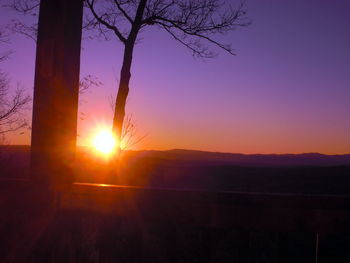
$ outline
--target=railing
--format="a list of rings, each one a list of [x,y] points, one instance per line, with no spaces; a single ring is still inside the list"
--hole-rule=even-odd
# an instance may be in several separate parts
[[[71,185],[61,185],[53,191],[44,191],[26,181],[2,181],[0,185],[1,195],[0,203],[3,213],[1,217],[1,228],[7,229],[1,241],[5,251],[2,262],[13,262],[47,260],[51,262],[125,262],[198,262],[205,261],[226,262],[230,261],[245,262],[329,262],[332,258],[339,262],[347,262],[349,256],[346,251],[350,246],[349,238],[350,228],[350,196],[277,194],[230,192],[216,192],[185,190],[144,188],[138,187],[76,183]]]

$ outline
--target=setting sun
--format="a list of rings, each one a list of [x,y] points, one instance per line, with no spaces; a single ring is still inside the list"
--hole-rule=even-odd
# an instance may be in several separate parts
[[[99,131],[93,139],[93,147],[98,151],[104,154],[108,154],[112,153],[115,149],[117,144],[116,141],[116,140],[112,132],[107,130],[101,130],[103,131]]]

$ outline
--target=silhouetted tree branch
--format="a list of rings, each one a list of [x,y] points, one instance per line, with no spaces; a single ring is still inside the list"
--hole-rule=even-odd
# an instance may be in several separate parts
[[[10,94],[9,81],[5,73],[0,72],[0,134],[3,134],[9,132],[15,131],[28,126],[26,118],[23,114],[23,112],[26,108],[31,100],[31,98],[29,95],[25,94],[25,90],[22,88],[17,87],[17,88],[12,96]]]
[[[212,34],[224,34],[235,29],[239,26],[245,26],[249,24],[245,16],[246,13],[242,2],[236,9],[229,7],[226,11],[220,12],[223,7],[223,3],[218,0],[205,0],[201,1],[169,1],[169,3],[163,3],[164,1],[156,1],[157,6],[146,9],[146,17],[143,21],[143,25],[157,25],[164,29],[176,40],[191,50],[196,57],[209,58],[215,55],[207,46],[203,45],[202,39],[226,51],[234,56],[234,52],[229,44],[224,44],[212,38]]]
[[[12,19],[10,26],[12,32],[26,36],[26,37],[31,39],[35,42],[36,42],[37,36],[37,25],[36,23],[29,25],[27,25],[21,21],[20,20]]]
[[[138,134],[138,129],[135,120],[134,120],[132,115],[127,115],[124,120],[122,133],[121,138],[121,145],[123,146],[123,150],[126,150],[131,148],[139,143],[148,136],[147,135],[147,134],[140,136]]]
[[[38,12],[38,8],[40,4],[40,0],[12,0],[6,5],[4,5],[12,8],[18,12],[24,14],[29,14],[31,15],[36,14],[37,16]]]
[[[7,0],[4,6],[9,8],[15,11],[19,14],[29,16],[38,17],[39,8],[40,0]],[[37,36],[37,21],[30,23],[21,21],[21,20],[17,18],[12,20],[8,27],[12,32],[20,34],[25,36],[31,39],[36,42]]]
[[[7,32],[5,28],[0,28],[0,44],[4,44],[9,43],[9,33]],[[0,53],[0,62],[1,62],[5,60],[9,57],[12,52],[13,51],[5,51],[7,52]]]
[[[130,149],[139,143],[146,138],[148,134],[140,135],[139,133],[137,124],[132,114],[128,115],[127,114],[123,123],[122,134],[120,139],[121,141],[121,146],[122,144],[121,150],[126,150]],[[109,102],[112,110],[114,113],[115,107],[115,98],[112,96],[109,97]]]
[[[80,79],[79,84],[79,94],[81,95],[85,93],[88,89],[93,88],[91,87],[97,88],[103,85],[103,83],[97,77],[90,74],[88,74]]]

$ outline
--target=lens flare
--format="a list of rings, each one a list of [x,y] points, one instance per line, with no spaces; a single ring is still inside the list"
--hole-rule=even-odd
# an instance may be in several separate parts
[[[108,155],[114,152],[116,148],[117,144],[116,140],[112,132],[107,130],[100,130],[93,139],[93,146],[97,151],[106,155]]]

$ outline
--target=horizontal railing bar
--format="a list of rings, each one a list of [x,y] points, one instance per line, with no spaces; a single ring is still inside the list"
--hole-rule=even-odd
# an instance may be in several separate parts
[[[102,213],[111,218],[118,217],[126,217],[131,218],[140,217],[144,221],[164,223],[172,219],[181,223],[199,226],[219,227],[224,228],[229,227],[277,231],[322,233],[327,232],[337,232],[350,233],[350,195],[322,195],[263,193],[235,192],[215,192],[185,189],[168,189],[118,185],[75,183],[74,184],[58,185],[54,186],[54,205],[57,209],[62,211]],[[8,195],[1,200],[7,203],[12,197],[16,200],[15,204],[26,209],[42,202],[51,192],[40,191],[40,185],[33,184],[28,181],[7,180],[9,181],[0,180],[0,195]]]
[[[75,183],[71,185],[62,185],[59,191],[84,194],[96,194],[101,193],[108,194],[111,196],[123,193],[148,196],[161,196],[164,198],[183,200],[203,203],[210,202],[208,203],[227,204],[237,204],[255,206],[295,207],[304,208],[323,209],[350,210],[350,195],[320,195],[308,194],[286,193],[272,193],[250,192],[222,191],[215,191],[184,189],[162,188],[116,185],[81,183]]]

